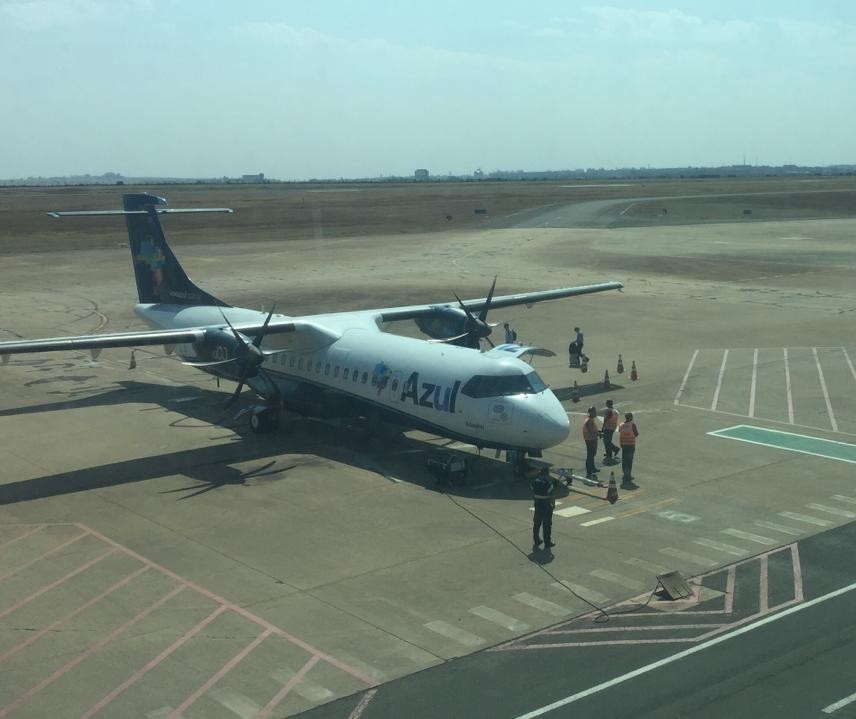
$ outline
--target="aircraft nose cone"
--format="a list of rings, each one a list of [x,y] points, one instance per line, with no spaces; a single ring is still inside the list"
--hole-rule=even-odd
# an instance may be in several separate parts
[[[568,437],[570,426],[568,415],[556,397],[551,394],[546,394],[542,399],[538,414],[538,424],[537,439],[540,448],[547,448],[562,443]]]

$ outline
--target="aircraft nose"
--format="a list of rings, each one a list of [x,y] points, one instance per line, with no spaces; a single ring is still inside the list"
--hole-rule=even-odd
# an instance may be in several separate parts
[[[547,448],[557,445],[564,441],[569,436],[570,425],[567,413],[555,396],[548,396],[539,411],[539,420],[538,438],[541,448]]]

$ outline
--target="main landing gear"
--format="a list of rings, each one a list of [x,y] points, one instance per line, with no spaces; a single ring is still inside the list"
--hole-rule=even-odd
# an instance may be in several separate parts
[[[260,404],[251,408],[249,422],[252,431],[257,434],[262,434],[272,432],[278,428],[280,420],[280,407],[276,405]]]

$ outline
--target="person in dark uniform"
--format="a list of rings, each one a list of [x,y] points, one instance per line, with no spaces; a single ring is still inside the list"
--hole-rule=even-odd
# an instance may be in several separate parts
[[[622,464],[623,476],[621,487],[625,489],[637,489],[639,486],[634,483],[632,473],[632,468],[637,440],[639,434],[638,429],[634,421],[632,413],[625,413],[625,422],[620,425],[619,430],[619,441],[622,453]]]
[[[552,518],[555,502],[553,495],[556,486],[549,474],[549,470],[544,466],[531,481],[530,486],[533,496],[534,506],[533,529],[533,547],[539,547],[542,543],[540,533],[543,526],[543,542],[546,548],[556,546],[551,537]]]
[[[603,437],[604,451],[603,462],[609,464],[614,463],[613,461],[619,454],[620,448],[613,443],[613,436],[618,424],[618,413],[613,407],[613,400],[609,398],[606,402],[606,408],[603,415],[602,435]]]
[[[586,477],[590,479],[600,470],[595,466],[595,459],[597,451],[598,437],[600,433],[597,422],[597,411],[596,407],[592,406],[588,408],[588,416],[582,426],[582,432],[586,447]]]

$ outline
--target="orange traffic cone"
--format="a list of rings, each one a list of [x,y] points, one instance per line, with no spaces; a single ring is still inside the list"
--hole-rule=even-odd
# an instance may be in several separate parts
[[[611,504],[615,504],[618,499],[618,493],[615,479],[614,474],[614,470],[610,474],[610,479],[607,491],[606,499]]]
[[[581,391],[578,385],[577,381],[574,381],[574,386],[571,393],[571,398],[574,403],[578,403],[581,398]]]
[[[608,372],[608,370],[605,370],[605,373],[604,378],[602,384],[603,389],[607,390],[611,387]]]
[[[617,366],[616,370],[617,374],[621,374],[624,372],[624,368],[622,356],[623,355],[619,354],[618,359]]]
[[[630,373],[630,377],[632,381],[636,381],[638,378],[638,374],[635,361],[632,361],[631,371]]]

